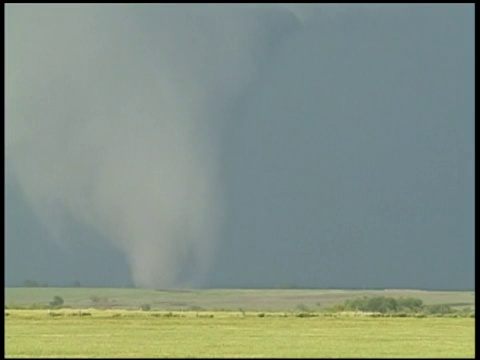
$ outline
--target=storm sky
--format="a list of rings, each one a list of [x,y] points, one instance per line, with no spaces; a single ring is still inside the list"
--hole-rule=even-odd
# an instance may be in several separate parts
[[[69,285],[76,279],[86,286],[207,287],[414,288],[452,290],[474,290],[474,194],[474,86],[474,4],[409,4],[393,5],[331,4],[87,5],[10,5],[5,6],[5,284],[18,285],[28,278],[52,285]]]

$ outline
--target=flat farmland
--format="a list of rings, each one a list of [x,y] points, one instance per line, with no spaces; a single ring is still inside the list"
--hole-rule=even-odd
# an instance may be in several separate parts
[[[61,296],[64,300],[64,306],[75,308],[82,308],[99,307],[117,309],[137,309],[144,304],[149,304],[152,310],[237,310],[241,309],[255,311],[292,311],[301,308],[312,310],[321,310],[338,304],[342,304],[347,300],[365,296],[411,297],[421,299],[426,305],[443,304],[456,308],[469,307],[475,309],[475,291],[434,291],[412,290],[345,290],[291,289],[185,289],[161,290],[109,288],[5,288],[5,305],[9,307],[40,305],[46,305],[56,296]]]
[[[11,358],[15,357],[32,358],[50,357],[61,358],[146,358],[150,357],[169,358],[201,357],[218,358],[308,357],[315,358],[387,358],[436,358],[473,358],[475,354],[475,318],[437,318],[433,317],[417,318],[412,317],[404,318],[336,315],[332,316],[299,317],[279,312],[270,313],[223,311],[200,312],[188,311],[175,312],[126,310],[93,310],[61,309],[57,310],[6,310],[5,327],[5,356]]]
[[[184,289],[164,290],[96,288],[5,288],[5,356],[12,358],[146,358],[150,357],[169,358],[201,357],[206,358],[293,358],[355,358],[364,357],[432,358],[436,357],[469,358],[475,357],[475,318],[463,316],[375,316],[359,312],[333,312],[328,309],[347,300],[365,296],[412,297],[420,299],[427,305],[446,305],[460,310],[466,308],[475,309],[475,292],[460,292],[403,290],[318,290],[296,289]],[[45,309],[56,295],[65,301],[59,309]],[[148,311],[139,310],[148,303]]]

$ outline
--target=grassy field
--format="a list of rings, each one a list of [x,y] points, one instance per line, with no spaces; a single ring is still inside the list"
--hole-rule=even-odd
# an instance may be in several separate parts
[[[278,357],[349,358],[368,357],[437,357],[446,358],[475,357],[474,332],[474,318],[399,318],[338,315],[334,316],[298,317],[289,313],[276,312],[268,313],[229,311],[196,312],[192,311],[174,312],[162,311],[61,309],[63,310],[6,310],[5,325],[5,357],[54,357],[58,358],[103,357],[119,358],[178,357]]]
[[[475,292],[422,291],[416,290],[349,290],[261,289],[257,290],[239,289],[189,289],[167,290],[88,288],[5,288],[5,357],[105,358],[190,357],[318,357],[352,358],[357,357],[455,357],[475,357],[475,318],[450,316],[436,317],[374,317],[361,313],[332,313],[325,310],[346,300],[365,296],[412,297],[421,299],[426,305],[443,304],[459,309],[466,308],[475,309]],[[61,296],[64,300],[63,308],[52,310],[27,309],[47,306],[54,296]],[[150,305],[150,311],[138,310],[144,304]]]
[[[455,308],[468,307],[475,308],[475,291],[432,291],[410,290],[320,290],[298,289],[190,289],[168,290],[89,288],[5,288],[5,305],[10,307],[19,306],[27,306],[35,304],[46,305],[52,300],[55,295],[61,296],[65,301],[64,305],[79,308],[99,307],[117,309],[137,309],[143,304],[149,304],[152,310],[239,310],[237,309],[264,311],[288,311],[295,310],[301,307],[313,310],[320,310],[338,304],[342,304],[348,299],[365,296],[413,297],[421,299],[426,305],[441,304],[449,305]]]

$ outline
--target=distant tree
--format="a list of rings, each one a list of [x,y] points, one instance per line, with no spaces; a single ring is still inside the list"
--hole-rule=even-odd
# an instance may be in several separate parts
[[[150,304],[142,304],[141,306],[141,310],[146,311],[152,310],[151,309],[151,308]]]
[[[72,287],[81,287],[81,284],[78,280],[74,280],[72,285],[74,286]]]
[[[446,314],[453,313],[454,311],[449,305],[443,304],[433,304],[435,305],[430,305],[426,307],[427,312],[430,314]]]
[[[50,307],[53,308],[57,308],[62,306],[64,302],[63,298],[59,296],[56,295],[50,303]]]
[[[412,310],[420,310],[423,306],[423,301],[420,299],[410,297],[406,298],[401,297],[397,300],[398,306],[404,308]]]
[[[356,311],[377,312],[383,313],[396,311],[398,306],[397,302],[394,298],[379,296],[381,297],[375,297],[369,298],[365,297],[348,300],[345,303],[346,308],[351,309]]]
[[[90,298],[90,299],[93,303],[95,307],[99,307],[106,308],[112,305],[109,299],[105,297],[100,297],[96,295],[92,295]]]

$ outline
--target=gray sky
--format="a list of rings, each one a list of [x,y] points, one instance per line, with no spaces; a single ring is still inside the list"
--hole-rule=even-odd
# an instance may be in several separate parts
[[[26,279],[64,285],[79,279],[84,285],[167,287],[280,287],[474,289],[474,5],[327,5],[6,5],[6,104],[5,267],[7,284],[20,284]]]

